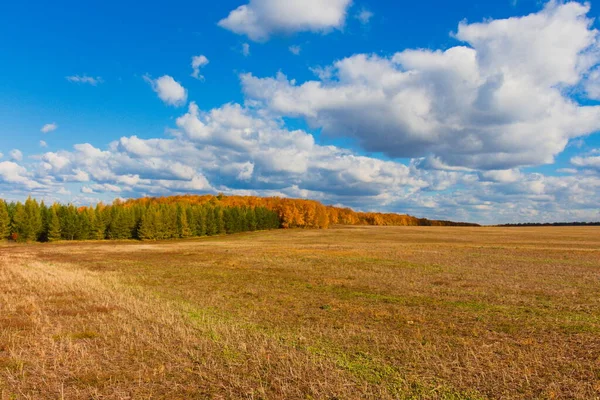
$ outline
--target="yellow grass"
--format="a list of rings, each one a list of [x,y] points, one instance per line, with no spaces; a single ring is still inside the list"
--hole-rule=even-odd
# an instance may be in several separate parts
[[[0,399],[246,398],[251,399],[409,399],[559,398],[600,399],[600,228],[445,228],[423,227],[344,227],[324,231],[310,230],[276,231],[177,242],[65,243],[46,245],[0,245]]]

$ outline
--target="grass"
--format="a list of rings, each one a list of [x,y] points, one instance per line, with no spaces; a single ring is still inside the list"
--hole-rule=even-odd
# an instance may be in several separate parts
[[[249,399],[505,399],[600,398],[600,229],[592,227],[528,228],[343,227],[324,231],[308,230],[274,231],[175,242],[61,243],[49,245],[0,245],[0,399],[180,398]]]

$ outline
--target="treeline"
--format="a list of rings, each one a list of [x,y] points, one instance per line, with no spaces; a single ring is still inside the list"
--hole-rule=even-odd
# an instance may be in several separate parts
[[[99,204],[94,207],[77,207],[70,205],[55,204],[48,206],[29,197],[24,203],[7,203],[0,199],[0,240],[9,239],[16,241],[36,241],[47,242],[61,240],[89,240],[122,239],[154,240],[208,236],[280,228],[281,222],[277,213],[262,206],[225,206],[216,201],[199,204],[192,204],[184,202],[158,203],[135,203],[115,201],[112,205]]]
[[[24,203],[7,203],[0,199],[0,240],[8,238],[17,241],[38,241],[128,239],[151,240],[196,237],[280,228],[294,228],[325,229],[332,225],[422,226],[479,226],[474,224],[431,220],[401,214],[356,212],[351,209],[324,205],[317,201],[274,197],[193,195],[153,198],[145,198],[114,202],[110,205],[99,204],[94,207],[78,207],[56,203],[48,206],[29,197]]]
[[[277,213],[281,222],[282,228],[314,228],[325,229],[332,225],[366,225],[389,226],[479,226],[476,224],[430,220],[402,214],[388,213],[357,212],[349,208],[343,208],[331,206],[326,206],[317,201],[311,200],[272,197],[208,195],[186,195],[155,198],[130,199],[125,204],[181,204],[200,205],[215,202],[224,207],[264,207]]]
[[[560,227],[565,227],[574,226],[572,227],[581,226],[600,226],[600,222],[557,222],[553,223],[527,223],[509,224],[497,225],[500,227],[549,227],[553,226]]]

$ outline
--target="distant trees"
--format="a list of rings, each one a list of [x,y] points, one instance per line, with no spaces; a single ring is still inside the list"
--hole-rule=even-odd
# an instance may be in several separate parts
[[[280,228],[281,223],[276,212],[260,206],[222,205],[217,201],[203,204],[192,204],[185,202],[116,202],[111,205],[99,204],[95,207],[83,207],[77,208],[73,205],[52,204],[49,208],[33,199],[29,198],[23,203],[7,203],[0,199],[0,240],[11,237],[19,241],[91,240],[121,239],[157,240],[194,237]]]
[[[76,207],[72,205],[53,204],[49,207],[29,197],[24,203],[7,203],[0,199],[0,241],[9,237],[21,241],[91,240],[120,239],[158,240],[230,234],[249,231],[283,228],[327,229],[331,224],[354,225],[405,226],[430,225],[437,226],[450,225],[454,226],[471,225],[451,222],[420,219],[408,215],[356,212],[348,208],[326,206],[316,201],[273,197],[265,198],[250,196],[225,196],[221,194],[217,196],[208,195],[198,196],[176,196],[157,198],[146,198],[124,201],[116,201],[111,205],[99,204],[94,207]]]

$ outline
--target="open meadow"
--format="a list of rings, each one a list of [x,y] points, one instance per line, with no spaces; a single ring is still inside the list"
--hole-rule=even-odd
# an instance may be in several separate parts
[[[42,244],[0,244],[0,399],[365,399],[600,399],[600,229],[595,227],[527,228],[378,227],[347,226],[323,230],[280,230],[166,242],[109,241]]]

